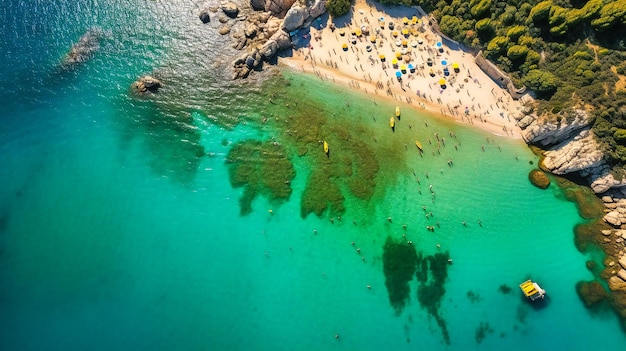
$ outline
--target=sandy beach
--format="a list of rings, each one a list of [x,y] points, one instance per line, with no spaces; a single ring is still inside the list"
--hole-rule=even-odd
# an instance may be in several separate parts
[[[421,17],[417,9],[369,4],[364,0],[357,0],[352,13],[335,21],[328,19],[326,23],[314,23],[307,34],[299,34],[293,56],[281,58],[280,62],[296,69],[316,75],[322,80],[329,81],[370,94],[379,98],[394,100],[401,109],[411,108],[430,111],[445,118],[451,118],[486,130],[494,134],[518,139],[522,136],[513,116],[522,109],[522,102],[513,100],[506,90],[502,89],[475,64],[473,54],[449,48],[429,26],[427,17]]]

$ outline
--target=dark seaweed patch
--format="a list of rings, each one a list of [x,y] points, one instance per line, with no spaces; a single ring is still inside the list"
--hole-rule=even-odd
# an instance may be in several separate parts
[[[442,331],[445,343],[450,344],[450,338],[446,323],[439,311],[440,304],[445,292],[444,284],[447,278],[447,271],[449,264],[449,252],[435,254],[431,256],[426,256],[421,262],[421,270],[418,270],[417,278],[420,283],[417,290],[417,297],[420,304],[435,320]],[[431,279],[424,279],[424,268],[426,264],[429,269]]]
[[[410,245],[405,242],[400,242],[388,237],[383,248],[383,270],[385,277],[385,284],[387,288],[390,302],[397,314],[400,314],[410,297],[410,288],[408,283],[412,280],[418,259],[417,253],[413,245]]]
[[[235,144],[229,152],[226,161],[229,167],[229,179],[233,187],[244,187],[243,195],[240,199],[241,214],[246,215],[252,211],[251,202],[259,195],[265,196],[272,201],[283,201],[288,199],[292,192],[290,183],[295,176],[295,171],[282,146],[272,142],[264,142],[253,140],[249,140]]]
[[[481,302],[482,300],[482,299],[479,294],[472,291],[468,291],[467,294],[468,299],[469,299],[472,304],[477,302]]]
[[[503,284],[499,286],[498,290],[503,294],[507,294],[511,293],[512,290],[513,289],[505,284]]]
[[[475,337],[476,343],[481,343],[487,335],[493,333],[494,331],[490,326],[488,322],[481,322],[477,328],[476,330]]]

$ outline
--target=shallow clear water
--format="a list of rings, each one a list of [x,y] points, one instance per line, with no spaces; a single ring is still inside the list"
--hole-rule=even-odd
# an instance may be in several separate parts
[[[129,0],[106,3],[97,1],[4,1],[0,7],[3,34],[0,40],[0,117],[0,258],[0,345],[3,350],[78,349],[235,349],[276,350],[363,349],[535,350],[617,348],[626,343],[613,312],[591,313],[583,307],[574,289],[576,281],[593,279],[585,267],[586,257],[573,246],[573,226],[582,220],[554,186],[542,192],[529,184],[526,176],[536,159],[521,142],[502,139],[410,110],[403,105],[403,117],[395,134],[388,130],[386,115],[394,106],[320,83],[314,78],[288,73],[293,99],[303,96],[325,105],[346,128],[361,124],[366,141],[407,156],[390,158],[389,169],[402,171],[385,172],[372,202],[349,199],[343,221],[300,215],[300,199],[309,170],[306,158],[293,157],[297,171],[290,200],[279,206],[259,197],[251,214],[241,218],[238,200],[243,190],[231,188],[224,159],[233,142],[249,138],[287,140],[278,130],[259,126],[260,87],[255,84],[241,86],[226,79],[220,54],[229,50],[224,38],[216,35],[217,21],[202,27],[193,1],[170,2]],[[445,345],[440,328],[415,299],[416,282],[412,280],[410,302],[399,316],[389,304],[381,261],[383,244],[388,236],[400,239],[403,233],[425,254],[448,250],[452,258],[440,311],[450,334],[450,345]],[[99,50],[88,63],[66,73],[56,66],[62,56],[83,33],[95,24],[107,32]],[[167,83],[158,100],[133,99],[128,87],[137,76],[153,72]],[[516,286],[528,276],[540,282],[550,295],[546,305],[536,310],[521,298]],[[434,154],[434,132],[446,137],[447,145]],[[423,158],[412,148],[401,147],[421,139],[426,151]],[[477,327],[488,322],[490,331],[477,343]],[[504,284],[514,289],[509,295],[497,291]],[[433,234],[423,228],[440,223]],[[458,141],[448,138],[450,130],[457,134]],[[434,215],[426,219],[422,206]],[[432,202],[430,184],[437,195]]]

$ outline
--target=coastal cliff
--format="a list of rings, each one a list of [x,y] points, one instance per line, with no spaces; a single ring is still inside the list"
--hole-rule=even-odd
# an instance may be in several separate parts
[[[522,135],[528,144],[539,146],[543,150],[543,158],[540,165],[543,169],[557,175],[570,175],[577,174],[586,179],[593,192],[600,197],[605,206],[604,214],[598,227],[608,225],[610,229],[603,229],[596,237],[597,244],[602,247],[607,256],[602,276],[606,281],[613,294],[610,301],[621,317],[626,319],[626,179],[618,177],[607,162],[604,154],[591,128],[591,119],[585,110],[572,110],[567,112],[567,117],[554,118],[538,117],[528,110],[516,118],[523,131]]]

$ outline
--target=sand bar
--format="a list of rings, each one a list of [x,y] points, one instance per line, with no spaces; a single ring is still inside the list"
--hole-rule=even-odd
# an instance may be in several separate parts
[[[427,110],[446,118],[476,126],[497,135],[520,139],[521,131],[513,117],[523,108],[522,102],[514,100],[477,66],[471,53],[450,49],[429,26],[427,17],[421,17],[417,9],[368,3],[364,0],[357,0],[352,13],[343,21],[330,21],[312,25],[308,34],[298,34],[293,56],[281,58],[280,62],[296,69],[317,75],[321,79],[333,82],[396,102],[402,108],[412,107],[418,110]],[[393,29],[388,25],[393,21]]]

